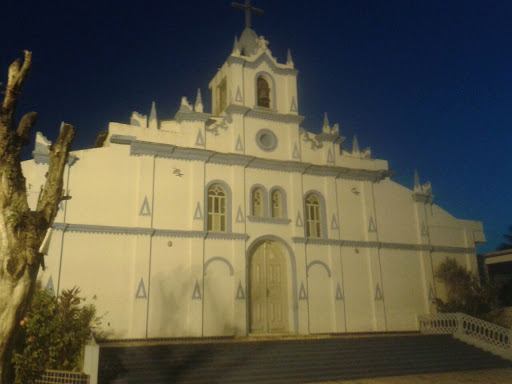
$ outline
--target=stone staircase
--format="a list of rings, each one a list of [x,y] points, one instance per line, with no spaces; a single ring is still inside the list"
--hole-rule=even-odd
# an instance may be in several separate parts
[[[512,363],[457,340],[448,335],[429,335],[412,334],[408,335],[385,335],[266,340],[218,340],[195,342],[164,342],[153,345],[147,343],[102,344],[100,350],[99,373],[98,384],[117,383],[167,383],[181,384],[252,383],[293,384],[399,375],[510,367]]]

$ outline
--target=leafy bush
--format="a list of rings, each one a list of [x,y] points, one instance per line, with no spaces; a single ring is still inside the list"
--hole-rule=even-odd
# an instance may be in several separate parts
[[[442,281],[446,285],[447,291],[447,301],[435,297],[434,302],[439,312],[445,313],[452,312],[461,312],[488,321],[495,321],[499,316],[501,312],[498,308],[497,291],[495,287],[488,281],[484,281],[480,282],[477,276],[459,264],[452,258],[448,258],[438,266],[435,273],[435,277]]]
[[[31,383],[47,369],[68,370],[77,371],[81,369],[82,355],[84,347],[91,338],[93,327],[97,322],[95,305],[90,304],[82,305],[83,298],[78,297],[80,292],[78,288],[62,291],[61,295],[55,298],[47,291],[37,287],[26,317],[20,322],[21,328],[20,342],[17,343],[17,353],[12,357],[16,376],[15,383],[22,384]]]

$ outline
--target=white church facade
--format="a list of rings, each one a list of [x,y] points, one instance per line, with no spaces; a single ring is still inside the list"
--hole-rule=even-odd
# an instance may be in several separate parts
[[[78,285],[83,295],[96,304],[105,332],[113,339],[231,336],[259,334],[302,334],[417,330],[417,315],[433,311],[431,299],[443,292],[432,271],[447,257],[452,257],[473,271],[477,270],[475,244],[485,240],[480,222],[456,219],[434,203],[431,187],[416,180],[413,191],[392,181],[387,161],[372,158],[370,149],[360,150],[355,139],[351,151],[340,148],[344,140],[337,125],[331,125],[326,117],[319,135],[303,130],[297,95],[297,73],[290,53],[285,63],[277,63],[264,39],[246,27],[230,55],[208,85],[212,94],[212,113],[204,112],[200,93],[192,106],[184,97],[174,119],[158,119],[154,103],[148,117],[134,112],[128,124],[110,123],[108,131],[100,137],[95,148],[72,152],[65,173],[65,195],[51,233],[45,269],[39,276],[43,286],[55,293]],[[33,160],[22,163],[31,205],[35,205],[48,165],[48,141],[38,133]]]

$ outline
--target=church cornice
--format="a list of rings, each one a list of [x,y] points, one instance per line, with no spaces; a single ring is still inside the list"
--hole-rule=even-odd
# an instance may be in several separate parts
[[[194,121],[205,122],[209,120],[212,115],[207,113],[198,112],[192,111],[182,112],[184,111],[178,111],[175,115],[175,117],[174,117],[176,121],[181,123],[183,121]]]
[[[241,105],[234,104],[230,104],[224,111],[228,114],[241,114],[250,117],[258,119],[271,120],[271,121],[287,123],[295,123],[299,124],[303,121],[305,117],[300,115],[292,114],[285,114],[277,112],[273,110],[268,109],[259,107],[252,108]]]
[[[111,143],[126,145],[126,144],[130,144],[136,140],[136,137],[134,136],[126,135],[112,134],[109,141]]]
[[[241,114],[245,115],[250,109],[251,108],[242,105],[232,104],[230,104],[225,110],[226,113],[229,114]]]
[[[49,164],[50,160],[49,154],[37,152],[38,151],[33,151],[33,158],[35,163],[38,164]],[[74,154],[70,153],[68,157],[67,166],[72,166],[78,159],[78,157]]]
[[[412,195],[412,197],[415,202],[426,203],[430,204],[433,202],[434,196],[435,195],[425,193],[417,192],[413,192]]]
[[[318,134],[315,137],[316,140],[320,142],[331,142],[337,144],[342,144],[345,140],[346,138],[337,134],[323,132]]]
[[[239,154],[229,153],[221,153],[203,149],[179,147],[168,144],[163,144],[140,141],[135,141],[130,144],[130,154],[136,156],[145,155],[193,161],[202,161],[217,164],[241,166],[269,170],[275,170],[285,172],[292,172],[305,173],[320,176],[329,176],[339,178],[355,180],[364,180],[376,182],[392,175],[392,172],[388,170],[369,170],[341,167],[316,165],[309,163],[261,158]]]
[[[268,217],[256,216],[249,215],[248,214],[247,219],[251,222],[269,224],[288,225],[287,224],[291,223],[291,219],[279,218]]]
[[[357,248],[366,248],[389,249],[406,250],[453,253],[476,253],[476,248],[455,247],[447,246],[439,246],[423,244],[411,244],[386,242],[370,241],[344,240],[320,238],[296,237],[292,237],[292,242],[300,244],[311,244],[335,246]]]
[[[256,68],[264,61],[269,65],[274,73],[284,75],[290,75],[297,76],[298,70],[294,68],[284,65],[278,63],[266,52],[262,52],[260,55],[254,58],[242,56],[234,55],[229,56],[226,62],[229,65],[236,64],[243,65],[245,62],[245,66],[252,69]]]
[[[304,120],[304,116],[297,115],[293,114],[284,114],[273,111],[268,109],[260,108],[253,108],[255,109],[250,109],[246,112],[245,116],[258,119],[269,120],[278,122],[291,123],[295,123],[300,124]]]
[[[56,230],[67,232],[95,233],[108,234],[135,235],[141,235],[161,237],[184,238],[201,238],[227,240],[245,240],[249,239],[249,235],[242,233],[232,233],[186,230],[175,230],[135,227],[111,226],[80,224],[58,223],[54,223],[52,227]]]

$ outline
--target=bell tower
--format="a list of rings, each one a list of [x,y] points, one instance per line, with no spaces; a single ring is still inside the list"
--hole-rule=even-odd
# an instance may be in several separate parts
[[[239,38],[235,37],[232,53],[211,81],[209,87],[212,93],[212,115],[217,116],[225,114],[231,108],[243,107],[252,110],[257,110],[264,113],[291,115],[298,115],[298,106],[296,80],[298,71],[294,67],[294,63],[288,50],[286,63],[278,63],[268,47],[269,42],[262,36],[258,36],[256,32],[251,28],[251,14],[263,15],[263,10],[251,6],[250,0],[245,0],[244,4],[232,3],[233,8],[244,10],[245,16],[245,28]]]

